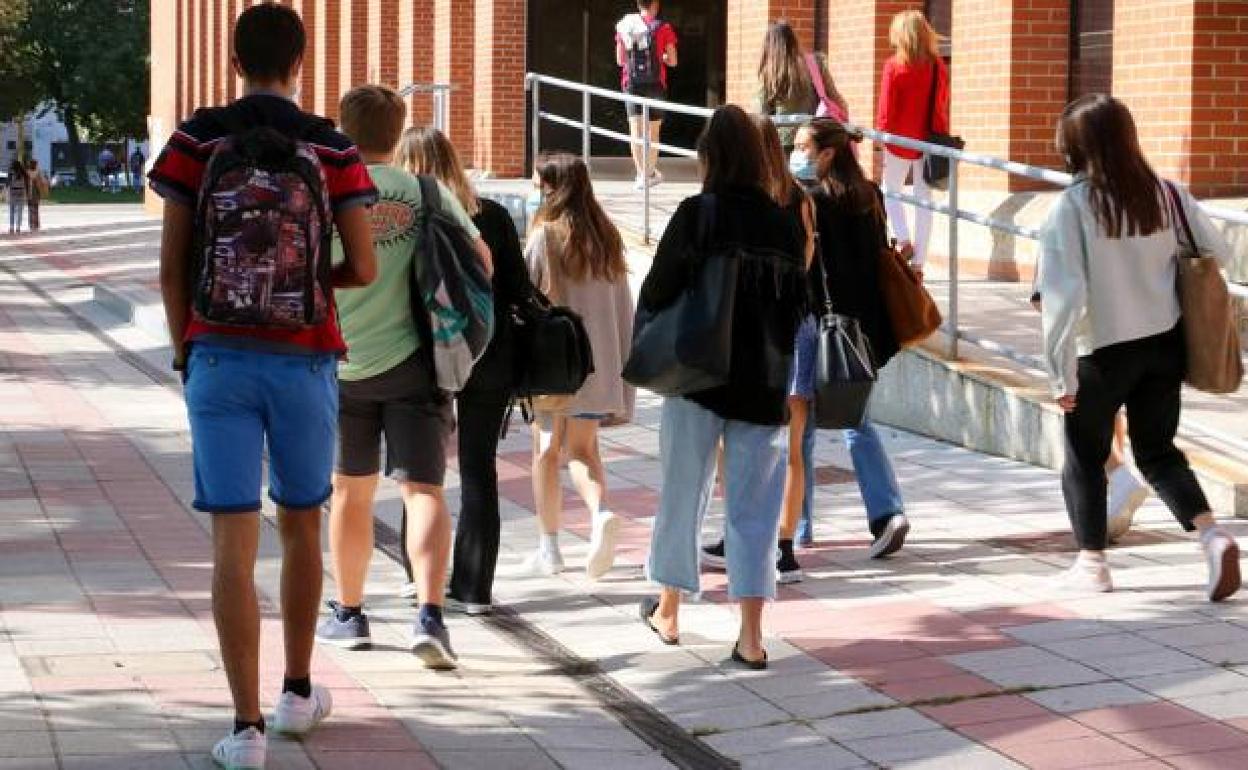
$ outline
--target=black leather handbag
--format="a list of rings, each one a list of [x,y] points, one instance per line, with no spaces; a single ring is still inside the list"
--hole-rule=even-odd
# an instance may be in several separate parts
[[[509,324],[514,343],[514,363],[513,394],[518,399],[524,400],[545,396],[571,396],[577,393],[594,370],[592,350],[587,330],[580,316],[568,308],[554,305],[539,291],[534,289],[533,296],[511,309]]]
[[[934,60],[932,86],[928,109],[928,131],[926,142],[958,150],[965,148],[965,142],[961,137],[932,131],[936,101],[940,83],[940,67],[938,62]],[[943,191],[948,189],[951,166],[950,158],[925,152],[923,172],[924,179],[930,188]]]
[[[817,427],[823,429],[858,428],[863,422],[876,377],[869,342],[856,319],[836,313],[833,308],[826,270],[821,252],[818,258],[824,304],[824,310],[820,320],[815,375],[815,419]]]
[[[724,385],[729,379],[732,354],[733,321],[740,260],[730,253],[716,253],[709,248],[714,219],[715,199],[713,195],[705,195],[700,217],[698,245],[700,266],[683,291],[670,305],[652,313],[639,308],[636,315],[631,350],[622,374],[626,382],[664,396],[676,396],[699,392]]]

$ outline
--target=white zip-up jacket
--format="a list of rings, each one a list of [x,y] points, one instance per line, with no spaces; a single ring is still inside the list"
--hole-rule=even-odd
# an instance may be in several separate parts
[[[1177,288],[1177,256],[1182,222],[1176,222],[1149,236],[1108,238],[1093,212],[1087,182],[1078,181],[1062,193],[1041,232],[1041,251],[1036,287],[1041,294],[1045,360],[1056,396],[1078,395],[1077,359],[1106,346],[1161,334],[1173,328],[1181,316]],[[1197,250],[1224,263],[1229,252],[1225,239],[1185,188],[1175,185],[1195,238]],[[1167,192],[1159,190],[1167,215],[1170,210]]]

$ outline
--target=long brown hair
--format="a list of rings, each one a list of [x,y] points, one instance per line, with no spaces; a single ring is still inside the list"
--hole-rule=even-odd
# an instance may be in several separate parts
[[[428,174],[434,176],[452,191],[469,216],[476,216],[480,211],[480,203],[474,188],[467,178],[455,147],[439,129],[428,127],[413,127],[403,132],[395,157],[395,164],[415,175]]]
[[[1160,193],[1160,181],[1141,150],[1135,123],[1129,109],[1113,96],[1094,94],[1077,99],[1065,108],[1058,124],[1056,144],[1070,171],[1083,177],[1088,184],[1090,201],[1098,222],[1110,238],[1152,235],[1167,225]]]
[[[800,43],[789,22],[781,20],[769,25],[765,34],[758,73],[763,95],[762,99],[764,107],[770,112],[777,104],[809,93],[813,87],[802,55]]]
[[[807,132],[816,150],[816,175],[822,187],[835,202],[855,212],[870,212],[883,216],[875,184],[868,180],[860,165],[851,143],[862,141],[863,135],[857,131],[850,132],[838,121],[820,117],[808,123],[801,129]]]
[[[703,192],[714,192],[730,187],[750,187],[761,188],[760,182],[763,171],[763,155],[761,135],[757,127],[747,114],[739,106],[728,104],[716,109],[698,142],[697,149],[703,180]]]
[[[803,194],[803,190],[790,171],[778,130],[772,120],[767,115],[755,115],[753,119],[759,131],[762,151],[762,186],[769,196],[781,207],[786,207]]]
[[[613,282],[624,278],[628,272],[622,236],[595,198],[588,169],[580,157],[567,153],[553,153],[539,157],[536,167],[536,174],[543,189],[547,191],[542,205],[535,218],[534,227],[547,225],[554,229],[563,248],[550,250],[552,270],[577,282],[592,278]]]
[[[916,64],[939,59],[939,42],[937,34],[921,11],[910,10],[897,13],[890,26],[889,40],[899,58],[906,64]]]

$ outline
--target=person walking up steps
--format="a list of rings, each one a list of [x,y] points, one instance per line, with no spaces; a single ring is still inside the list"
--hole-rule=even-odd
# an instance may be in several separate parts
[[[416,319],[412,316],[411,277],[417,260],[430,258],[420,235],[424,209],[433,204],[425,199],[418,179],[392,163],[406,117],[405,102],[391,89],[371,85],[354,88],[342,98],[340,111],[345,133],[358,144],[381,198],[372,215],[372,235],[379,262],[379,278],[369,287],[340,292],[340,315],[350,356],[340,367],[339,451],[330,516],[330,539],[338,596],[316,634],[320,641],[352,649],[370,645],[369,621],[363,610],[364,587],[373,546],[373,504],[379,479],[381,445],[384,436],[387,475],[398,481],[404,504],[404,546],[413,567],[420,604],[410,648],[428,668],[449,669],[456,665],[442,611],[446,571],[451,545],[451,522],[443,494],[447,444],[454,424],[450,396],[438,388],[432,356],[422,349]],[[477,230],[452,191],[439,183],[441,208],[474,240],[479,257],[488,267],[491,257]]]
[[[330,690],[310,682],[310,665],[322,585],[321,506],[330,496],[338,402],[336,361],[346,350],[337,324],[333,287],[365,286],[375,279],[376,265],[366,208],[378,197],[355,147],[326,120],[301,112],[291,99],[298,85],[306,39],[299,15],[284,6],[268,3],[249,7],[238,17],[233,36],[233,69],[244,80],[244,96],[226,107],[199,110],[173,134],[149,175],[152,190],[165,199],[160,260],[161,291],[174,350],[174,368],[183,371],[195,473],[195,509],[211,514],[213,549],[212,607],[235,712],[234,729],[211,750],[214,761],[227,768],[263,768],[266,754],[265,722],[259,705],[259,609],[253,576],[260,536],[261,476],[267,446],[270,496],[277,505],[277,524],[282,546],[281,604],[285,645],[285,676],[271,724],[279,732],[305,734],[331,713]],[[347,259],[331,269],[329,236],[333,227],[340,235]]]
[[[631,344],[633,309],[622,238],[595,198],[587,167],[576,156],[560,153],[538,159],[535,176],[545,200],[538,212],[525,252],[532,282],[554,302],[579,314],[585,323],[593,354],[594,369],[579,392],[570,399],[535,403],[533,430],[533,488],[539,523],[539,545],[526,564],[529,573],[551,575],[562,571],[565,565],[558,543],[564,492],[559,477],[562,454],[566,453],[572,482],[591,513],[591,540],[585,569],[590,579],[598,579],[613,566],[620,519],[608,507],[605,469],[601,458],[598,434],[601,423],[631,420],[635,394],[620,376]]]
[[[949,129],[949,81],[947,69],[939,54],[937,35],[922,13],[914,10],[899,13],[891,23],[889,39],[896,52],[885,63],[880,92],[876,124],[881,131],[917,140],[927,140],[929,132],[947,133]],[[933,213],[924,207],[915,207],[913,230],[907,221],[906,205],[888,197],[885,204],[889,222],[902,250],[921,277],[926,263]],[[883,172],[883,187],[886,192],[900,192],[908,175],[912,181],[914,197],[931,201],[931,191],[924,177],[924,157],[922,152],[888,144],[884,149]]]
[[[677,37],[672,25],[659,18],[661,3],[657,0],[637,0],[638,13],[625,15],[616,26],[615,44],[617,65],[621,68],[621,90],[627,94],[659,100],[667,100],[668,68],[678,66]],[[644,125],[644,114],[640,106],[629,103],[626,107],[632,144],[630,148],[636,171],[635,188],[641,190],[647,185],[657,185],[664,180],[657,167],[659,151],[656,145],[660,140],[664,112],[656,109],[649,110],[649,126]],[[649,158],[641,141],[648,131],[651,143]]]
[[[1225,258],[1230,249],[1189,192],[1157,176],[1142,153],[1134,121],[1126,106],[1111,96],[1091,94],[1068,105],[1058,124],[1056,147],[1077,179],[1061,194],[1042,231],[1038,290],[1042,296],[1045,359],[1059,407],[1065,412],[1066,456],[1061,485],[1080,554],[1060,582],[1069,589],[1105,592],[1113,587],[1105,552],[1107,540],[1106,461],[1112,443],[1115,417],[1125,404],[1132,451],[1145,478],[1186,531],[1197,531],[1208,565],[1207,599],[1218,602],[1237,592],[1241,582],[1238,544],[1217,522],[1200,485],[1174,440],[1180,418],[1185,348],[1176,283],[1179,245],[1187,221],[1200,252]]]
[[[780,21],[770,25],[765,36],[758,72],[760,87],[758,99],[758,113],[775,116],[820,114],[842,122],[848,119],[848,105],[836,86],[824,56],[820,54],[803,52],[795,32],[788,22]],[[778,128],[784,152],[791,152],[798,126],[789,125]]]
[[[533,292],[517,231],[510,214],[500,203],[477,195],[466,176],[454,147],[443,133],[433,128],[410,128],[404,133],[398,160],[410,173],[434,175],[452,191],[460,205],[468,212],[490,250],[496,268],[493,277],[495,332],[488,348],[476,365],[464,390],[456,395],[458,463],[461,486],[461,508],[454,540],[452,573],[447,594],[447,608],[459,609],[471,615],[487,614],[492,606],[492,589],[500,542],[500,515],[496,456],[499,439],[512,395],[514,353],[508,318],[511,309],[529,298]]]

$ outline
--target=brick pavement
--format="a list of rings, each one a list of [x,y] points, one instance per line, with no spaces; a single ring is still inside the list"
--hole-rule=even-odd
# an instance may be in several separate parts
[[[773,668],[764,673],[738,671],[725,661],[736,625],[718,574],[704,576],[705,601],[686,607],[680,649],[663,648],[634,617],[635,601],[649,590],[640,574],[657,487],[657,400],[645,398],[635,424],[606,434],[612,507],[626,517],[620,567],[594,584],[574,571],[555,578],[521,578],[517,564],[535,542],[525,436],[513,431],[500,455],[505,525],[497,598],[702,740],[750,767],[823,768],[1228,768],[1248,765],[1248,609],[1237,602],[1214,606],[1201,602],[1202,560],[1154,500],[1143,509],[1139,527],[1111,556],[1119,592],[1086,598],[1053,592],[1047,581],[1069,559],[1056,474],[891,431],[887,435],[915,527],[903,555],[882,564],[865,559],[867,537],[844,446],[832,435],[820,437],[817,548],[802,555],[808,580],[785,589],[766,615]],[[200,767],[227,711],[207,608],[207,548],[203,518],[185,510],[190,458],[179,403],[6,276],[0,276],[0,616],[0,767]],[[426,674],[399,650],[318,653],[315,675],[338,691],[341,717],[308,742],[278,744],[273,767],[419,767],[423,757],[444,767],[658,767],[666,764],[573,682],[543,669],[484,622],[456,619],[451,627],[466,664],[457,676]],[[371,585],[379,635],[398,645],[406,613],[391,597],[399,579],[395,566],[378,558]],[[83,274],[67,275],[43,256],[23,258],[9,242],[0,242],[0,259],[71,303]],[[588,516],[569,495],[564,550],[573,569],[582,564]],[[275,544],[267,533],[260,580],[273,596]],[[271,619],[266,630],[265,681],[279,676]],[[378,514],[393,524],[398,511],[390,491]]]

